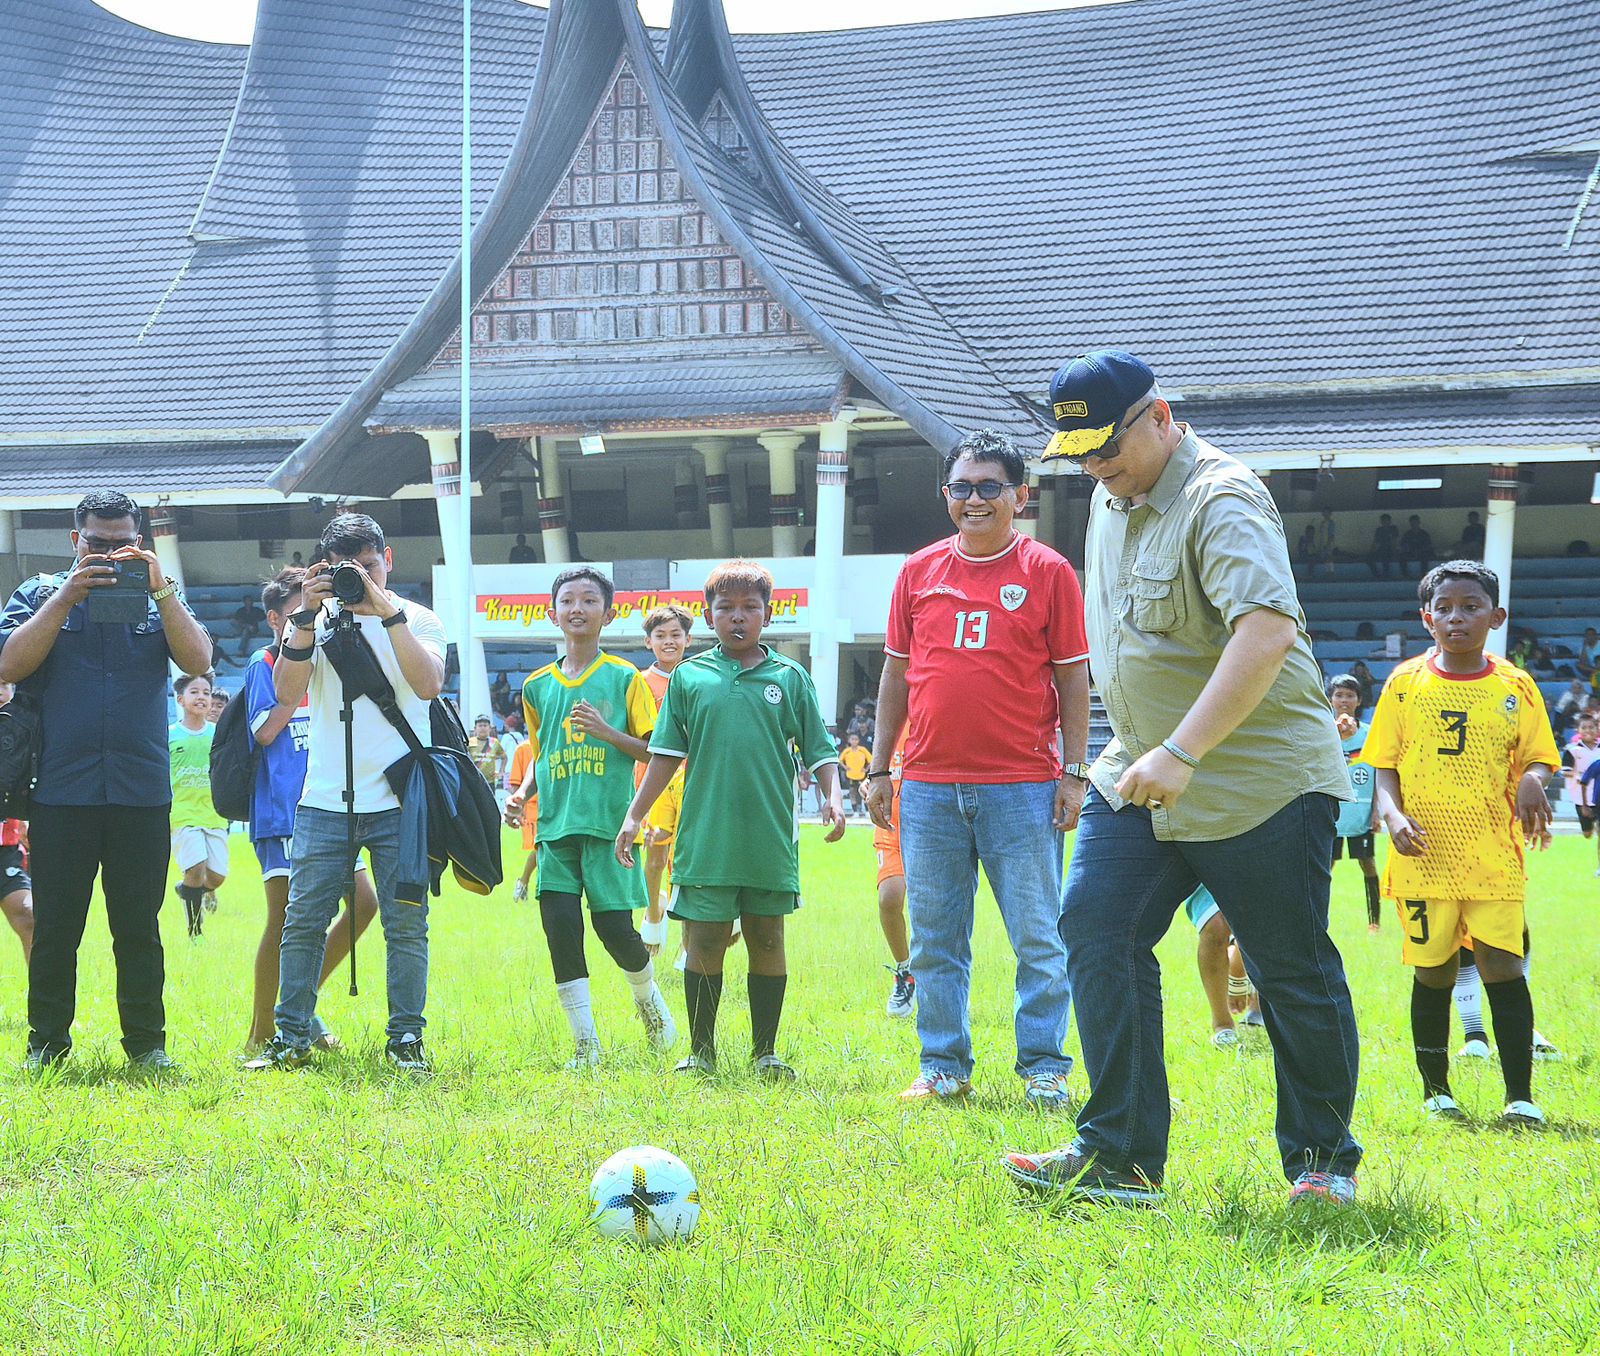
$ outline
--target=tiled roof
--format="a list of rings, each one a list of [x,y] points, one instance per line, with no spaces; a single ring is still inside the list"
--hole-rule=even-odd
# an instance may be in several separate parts
[[[293,445],[286,443],[197,442],[193,443],[144,442],[116,444],[64,444],[29,446],[10,445],[0,450],[0,502],[65,497],[76,500],[89,489],[112,481],[118,490],[141,499],[172,493],[177,487],[187,491],[236,490],[243,486],[261,486]]]

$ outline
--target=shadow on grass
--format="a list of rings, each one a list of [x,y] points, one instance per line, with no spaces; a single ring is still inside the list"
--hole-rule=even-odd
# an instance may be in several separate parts
[[[1436,1245],[1449,1231],[1449,1215],[1445,1206],[1415,1186],[1401,1183],[1377,1192],[1364,1192],[1353,1205],[1342,1206],[1312,1199],[1290,1205],[1286,1195],[1263,1199],[1257,1183],[1240,1180],[1217,1182],[1210,1190],[1206,1208],[1213,1230],[1263,1261],[1291,1248],[1315,1247],[1390,1255],[1417,1254]]]

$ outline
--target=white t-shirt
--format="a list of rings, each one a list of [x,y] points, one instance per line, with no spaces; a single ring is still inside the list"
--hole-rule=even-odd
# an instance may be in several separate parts
[[[308,695],[311,711],[308,768],[300,805],[342,813],[345,778],[344,732],[340,718],[343,704],[342,684],[332,665],[321,652],[329,633],[325,619],[319,619]],[[372,813],[400,807],[383,772],[408,751],[402,734],[391,725],[375,702],[363,695],[353,704],[355,811]],[[394,651],[391,635],[377,616],[357,616],[357,622],[394,689],[400,709],[424,745],[432,743],[428,701],[416,695],[405,680]],[[388,597],[407,611],[407,626],[425,650],[444,660],[446,645],[445,629],[434,611],[390,593]]]

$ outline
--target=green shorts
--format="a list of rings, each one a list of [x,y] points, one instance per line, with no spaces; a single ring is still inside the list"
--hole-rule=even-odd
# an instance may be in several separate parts
[[[646,907],[646,891],[642,857],[637,857],[634,869],[625,868],[616,860],[613,841],[586,835],[573,835],[538,843],[538,891],[577,894],[584,898],[591,912],[634,910]]]
[[[696,886],[674,885],[668,907],[670,917],[683,921],[723,922],[732,923],[743,915],[784,916],[793,913],[799,906],[799,896],[793,893],[738,886]]]

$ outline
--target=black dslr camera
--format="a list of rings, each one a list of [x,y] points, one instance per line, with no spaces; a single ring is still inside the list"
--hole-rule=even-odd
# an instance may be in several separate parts
[[[351,562],[345,561],[335,565],[330,574],[332,589],[335,597],[342,603],[348,606],[361,603],[365,600],[367,579],[361,568]]]

